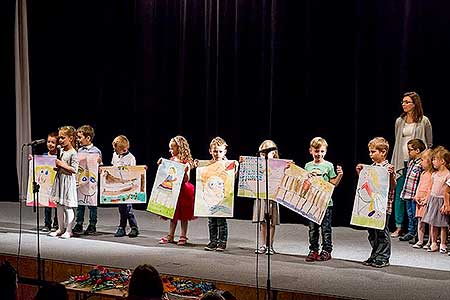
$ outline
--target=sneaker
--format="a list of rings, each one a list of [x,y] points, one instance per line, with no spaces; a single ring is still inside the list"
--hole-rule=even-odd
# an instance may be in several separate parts
[[[126,235],[125,230],[123,227],[118,227],[118,228],[114,236],[117,237],[122,237]]]
[[[204,248],[204,250],[208,251],[212,251],[216,250],[217,246],[217,243],[215,242],[209,242]]]
[[[73,236],[72,233],[70,233],[67,231],[63,233],[60,237],[60,238],[65,239],[69,239]]]
[[[83,228],[82,224],[77,224],[73,227],[72,232],[75,234],[83,234]]]
[[[41,230],[41,231],[46,232],[50,232],[51,230],[51,226],[49,225],[45,225]]]
[[[374,261],[374,258],[370,257],[368,259],[362,262],[362,264],[366,266],[370,266]]]
[[[276,253],[273,248],[274,247],[271,247],[267,249],[266,254],[269,255],[274,255]]]
[[[262,254],[266,253],[267,249],[265,245],[260,246],[257,250],[256,248],[255,252],[257,254]]]
[[[306,262],[309,262],[318,261],[320,257],[318,251],[315,251],[311,250],[308,255],[305,259]]]
[[[88,235],[95,234],[96,232],[96,226],[91,224],[90,224],[84,232],[84,235]]]
[[[331,259],[332,257],[331,258],[331,253],[327,251],[323,250],[322,250],[320,254],[319,259],[321,261],[327,261]]]
[[[419,236],[415,235],[413,240],[412,238],[409,242],[409,244],[413,245],[418,242],[418,237]]]
[[[226,248],[226,243],[219,243],[216,249],[214,250],[221,252],[223,252]]]
[[[374,262],[370,265],[373,267],[377,268],[381,268],[386,267],[390,265],[389,261],[374,260]]]
[[[402,241],[409,241],[414,239],[416,237],[413,234],[409,233],[405,234],[407,235],[401,236],[400,235],[399,240]]]
[[[137,227],[132,227],[129,233],[128,234],[129,237],[132,238],[137,237],[139,235],[139,231]]]
[[[59,227],[57,223],[54,223],[51,229],[52,233],[53,232],[59,229]]]

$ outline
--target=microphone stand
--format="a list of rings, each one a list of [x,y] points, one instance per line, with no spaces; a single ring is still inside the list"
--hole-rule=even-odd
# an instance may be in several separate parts
[[[32,176],[33,183],[32,181],[33,195],[33,210],[36,214],[36,222],[37,244],[37,264],[38,282],[41,282],[42,275],[41,266],[40,242],[40,238],[39,209],[39,193],[40,185],[36,182],[35,159],[35,152],[34,150],[35,144],[31,144],[32,163],[32,167],[33,171]]]
[[[268,153],[265,153],[265,165],[266,189],[265,187],[266,195],[266,208],[264,218],[265,218],[266,228],[266,252],[268,260],[267,263],[267,280],[266,289],[267,287],[266,295],[266,299],[269,300],[271,299],[271,281],[270,279],[271,275],[270,266],[271,262],[270,245],[270,213],[269,215],[270,205],[268,195],[269,191],[268,186],[269,188],[268,175]]]

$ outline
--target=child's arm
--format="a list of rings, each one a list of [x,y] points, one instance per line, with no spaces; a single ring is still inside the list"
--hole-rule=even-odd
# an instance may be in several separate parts
[[[343,171],[341,166],[339,165],[337,165],[336,168],[337,176],[331,179],[330,178],[330,183],[331,183],[336,186],[340,183],[341,180],[343,175]]]
[[[450,213],[450,180],[445,184],[444,199],[444,203],[442,208],[441,209],[441,213],[444,214],[449,215]]]
[[[389,187],[391,191],[392,190],[395,189],[396,185],[396,179],[394,170],[394,166],[391,164],[389,164],[387,168],[388,171],[390,175],[390,183]]]
[[[358,177],[360,173],[363,168],[363,164],[359,163],[358,165],[357,163],[356,170],[356,171],[358,175]]]

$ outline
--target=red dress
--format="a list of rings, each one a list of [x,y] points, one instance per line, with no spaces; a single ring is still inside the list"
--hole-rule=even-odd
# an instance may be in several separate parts
[[[188,181],[182,184],[175,212],[173,219],[174,221],[183,220],[191,220],[195,219],[194,214],[194,201],[195,197],[194,190],[194,185]],[[170,159],[173,160],[173,158]]]

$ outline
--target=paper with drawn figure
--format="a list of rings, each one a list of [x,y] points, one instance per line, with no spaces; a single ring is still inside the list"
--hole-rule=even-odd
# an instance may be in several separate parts
[[[321,224],[333,192],[334,190],[334,185],[326,181],[320,176],[315,176],[297,165],[291,164],[290,167],[285,170],[284,175],[277,190],[276,197],[276,201],[282,205],[290,209],[304,217],[320,225]]]
[[[56,172],[54,169],[55,165],[56,156],[50,155],[34,155],[35,173],[35,179],[33,179],[33,161],[31,159],[29,162],[29,167],[28,182],[27,193],[26,206],[34,206],[33,180],[37,183],[39,187],[39,191],[36,195],[39,202],[39,206],[46,207],[56,207],[56,203],[51,200],[51,192],[53,184],[55,180]]]
[[[79,163],[78,171],[77,176],[77,183],[78,205],[82,205],[97,206],[98,177],[98,170],[99,166],[98,162],[99,154],[97,153],[86,153],[82,152],[77,154]]]
[[[99,184],[100,196],[100,204],[133,204],[146,203],[146,166],[100,166],[100,180]]]
[[[174,216],[185,172],[186,165],[181,163],[166,159],[161,159],[161,163],[159,164],[152,190],[147,208],[147,211],[157,214],[170,219]]]
[[[388,171],[384,167],[378,166],[364,165],[360,173],[356,189],[351,220],[350,224],[368,228],[380,229],[381,230],[385,227],[387,202],[388,202],[389,184],[390,179]]]
[[[240,156],[240,160],[238,184],[238,196],[242,197],[266,199],[266,165],[265,158],[248,156]],[[267,162],[268,168],[268,191],[269,189],[268,199],[275,200],[277,189],[284,174],[284,171],[287,165],[292,160],[269,158]]]
[[[209,161],[200,161],[196,171],[196,180],[194,216],[201,217],[233,217],[234,201],[234,195],[235,171],[237,167],[237,161],[231,160],[226,160],[222,161],[218,161],[209,165]]]

